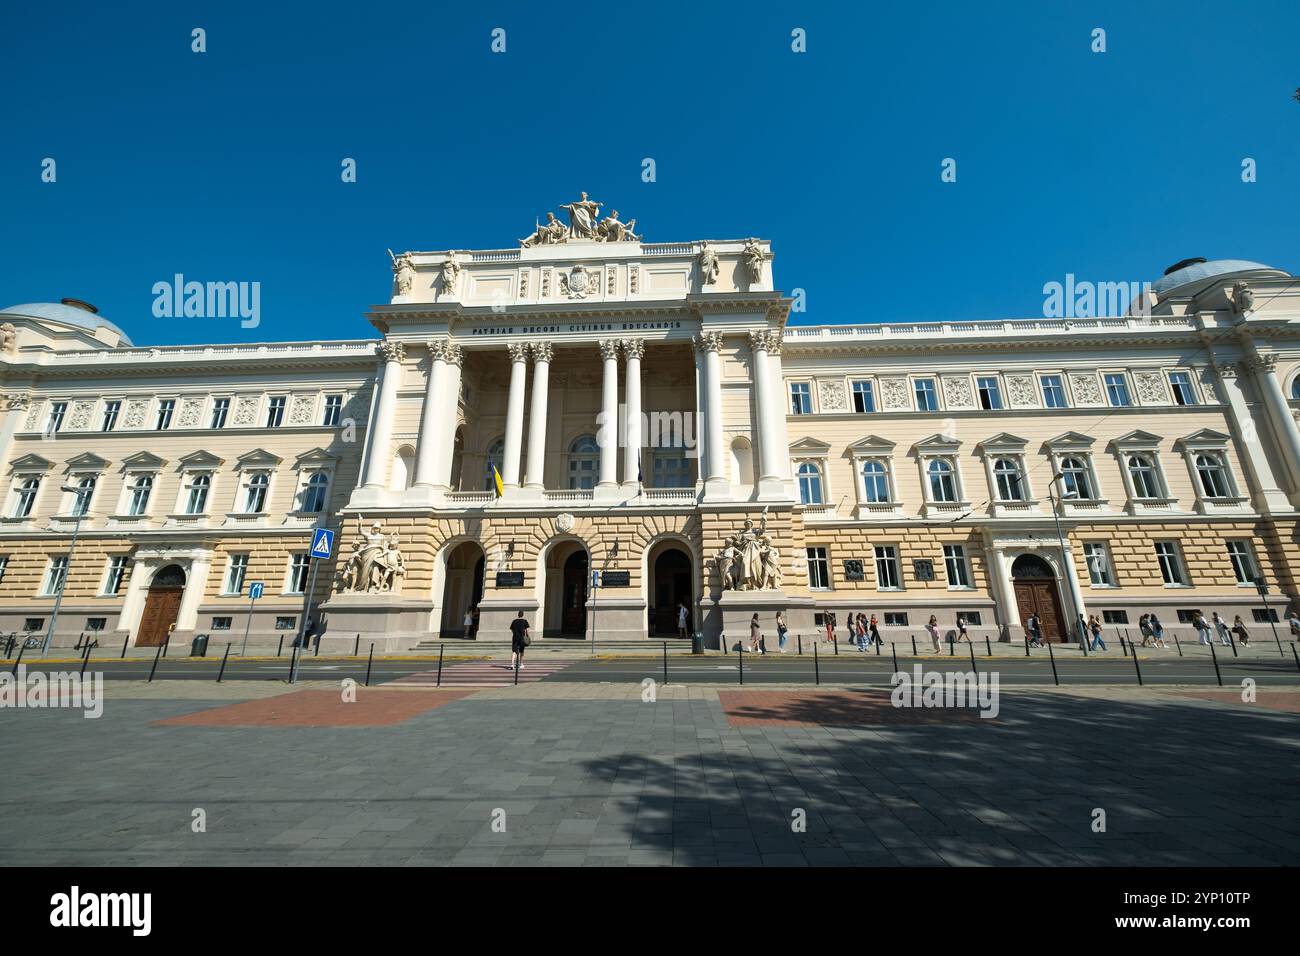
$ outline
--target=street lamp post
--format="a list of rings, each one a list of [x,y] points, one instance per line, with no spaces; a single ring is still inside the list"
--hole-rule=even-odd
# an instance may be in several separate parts
[[[80,488],[69,485],[63,485],[60,490],[74,495],[74,524],[67,561],[60,579],[50,623],[42,647],[42,657],[48,654],[60,609],[74,554],[81,520],[85,513],[87,501],[83,501]]]
[[[1063,473],[1057,472],[1049,484],[1048,492],[1051,503],[1061,556],[1062,574],[1062,584],[1067,596],[1072,620],[1068,630],[1072,631],[1082,615],[1082,611],[1075,606],[1073,591],[1066,576],[1074,574],[1073,569],[1067,550],[1060,520],[1059,505],[1067,496],[1062,486],[1057,497],[1052,495],[1052,486],[1063,479]],[[1079,633],[1079,640],[1085,657],[1088,653],[1086,635]]]

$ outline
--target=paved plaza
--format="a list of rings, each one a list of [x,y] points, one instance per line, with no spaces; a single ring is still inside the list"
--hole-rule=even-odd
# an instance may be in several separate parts
[[[357,703],[344,703],[337,682],[109,683],[103,717],[91,720],[72,709],[0,709],[0,865],[377,864],[414,865],[1283,865],[1300,859],[1300,810],[1296,772],[1300,693],[1261,689],[1257,703],[1241,703],[1240,692],[1207,688],[1004,689],[995,720],[955,710],[896,710],[881,689],[666,686],[648,703],[639,683],[583,684],[548,681],[488,689],[409,687],[359,688]],[[1105,810],[1106,832],[1093,832],[1096,809]],[[191,826],[201,809],[204,833]]]

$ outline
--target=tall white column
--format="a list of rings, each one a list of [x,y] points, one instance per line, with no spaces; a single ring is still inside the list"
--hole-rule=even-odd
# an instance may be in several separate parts
[[[503,484],[508,488],[519,486],[520,457],[524,419],[525,388],[526,380],[527,345],[523,343],[510,343],[508,347],[511,363],[511,373],[508,397],[506,430],[504,444],[502,475]]]
[[[644,340],[633,338],[623,340],[622,345],[626,362],[625,405],[626,425],[625,435],[624,482],[629,486],[635,486],[639,468],[642,441],[641,424],[642,406],[641,361],[644,351]]]
[[[379,392],[378,400],[374,406],[370,422],[365,475],[363,486],[369,488],[384,488],[391,452],[392,425],[396,409],[397,392],[401,381],[404,346],[401,342],[382,342],[377,347],[377,353],[383,357],[384,365],[378,386]]]
[[[549,368],[553,355],[553,347],[551,342],[539,342],[531,345],[534,366],[528,440],[526,471],[526,484],[528,488],[540,490],[544,488],[544,471],[549,381]]]
[[[444,402],[447,368],[446,347],[448,343],[442,340],[435,340],[428,343],[431,359],[418,440],[415,485],[428,486],[436,484],[440,460],[450,450],[442,444],[443,426],[448,416]],[[451,417],[454,422],[454,411]]]
[[[730,489],[725,470],[721,386],[721,367],[720,350],[722,346],[722,334],[717,332],[704,332],[695,337],[695,348],[703,356],[702,381],[705,395],[699,404],[705,409],[703,474],[706,496],[716,498],[729,496]]]
[[[443,413],[437,416],[439,423],[439,454],[434,484],[443,488],[451,488],[451,471],[455,437],[459,416],[459,401],[463,353],[461,347],[448,341],[443,348],[446,366],[439,406]]]
[[[1275,370],[1277,356],[1257,354],[1243,363],[1253,376],[1261,400],[1264,406],[1282,452],[1280,456],[1286,467],[1292,493],[1300,492],[1300,431]]]
[[[774,387],[768,349],[771,333],[767,331],[755,331],[750,333],[755,394],[754,405],[759,424],[760,466],[759,484],[760,498],[786,497],[786,490],[781,475],[789,469],[781,460],[789,455],[788,441],[783,441],[785,430],[776,415],[773,397]]]
[[[986,570],[993,591],[999,620],[1008,631],[1009,638],[1013,640],[1022,635],[1011,631],[1022,626],[1011,575],[1010,562],[1004,549],[1000,547],[991,547],[986,549],[985,553],[991,566]]]
[[[777,444],[783,451],[777,463],[776,476],[784,482],[792,482],[792,474],[791,461],[788,452],[790,442],[786,422],[787,401],[782,361],[783,331],[775,330],[768,332],[767,340],[770,390],[770,412],[773,430],[777,433]],[[795,490],[791,487],[791,495]]]
[[[602,403],[597,439],[600,453],[598,485],[607,488],[617,484],[618,400],[618,341],[613,338],[599,341],[599,346],[603,362]]]
[[[1230,429],[1241,451],[1240,460],[1246,471],[1253,504],[1261,513],[1288,512],[1292,507],[1287,495],[1279,486],[1277,476],[1263,444],[1257,438],[1258,426],[1243,389],[1236,364],[1215,365],[1221,393],[1229,408]]]

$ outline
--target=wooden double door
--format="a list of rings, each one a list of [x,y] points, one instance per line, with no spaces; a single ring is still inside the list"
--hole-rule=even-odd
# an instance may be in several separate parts
[[[184,591],[186,576],[184,570],[176,565],[169,565],[158,572],[149,588],[136,637],[135,646],[160,646],[167,642],[170,633],[177,621]]]
[[[1062,613],[1055,579],[1023,579],[1013,581],[1014,592],[1022,625],[1027,622],[1031,614],[1037,613],[1040,620],[1043,640],[1047,641],[1060,642],[1068,640],[1065,618]]]

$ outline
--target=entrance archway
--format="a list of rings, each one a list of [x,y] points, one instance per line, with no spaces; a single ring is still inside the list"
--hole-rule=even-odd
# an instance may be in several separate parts
[[[563,540],[551,547],[545,557],[545,583],[543,636],[579,639],[586,638],[589,561],[587,550],[580,540]]]
[[[440,634],[443,638],[465,636],[464,617],[468,609],[478,606],[482,599],[485,564],[485,556],[482,548],[477,543],[467,541],[458,545],[447,555],[443,589]]]
[[[656,546],[649,556],[649,578],[647,591],[649,636],[677,636],[678,603],[685,604],[688,613],[687,624],[689,634],[694,622],[693,566],[690,555],[680,543],[668,541]]]
[[[1012,565],[1011,572],[1013,588],[1021,622],[1027,621],[1031,614],[1037,613],[1041,623],[1042,636],[1045,641],[1062,642],[1069,639],[1065,616],[1062,612],[1056,576],[1049,563],[1035,554],[1023,554],[1016,558]]]
[[[136,646],[159,646],[167,642],[170,633],[177,621],[186,582],[186,573],[179,565],[171,564],[160,569],[155,575],[148,590],[135,642]]]

